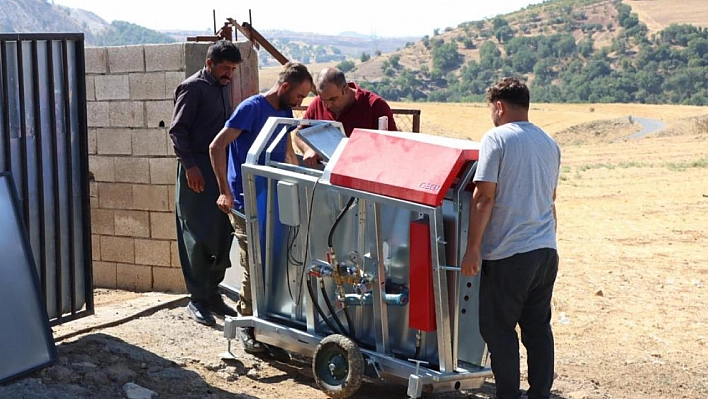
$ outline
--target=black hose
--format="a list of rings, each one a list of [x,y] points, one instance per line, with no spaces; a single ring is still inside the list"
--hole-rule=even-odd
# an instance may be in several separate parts
[[[315,297],[315,293],[310,279],[307,279],[307,286],[310,297],[312,298],[313,304],[317,312],[320,316],[325,322],[332,332],[336,334],[337,331],[325,315],[322,309],[319,305],[317,300]],[[326,304],[330,307],[330,311],[332,312],[332,316],[337,322],[341,328],[340,334],[347,335],[332,306],[326,294],[326,290],[324,290],[324,296]],[[375,350],[375,346],[356,340],[353,335],[349,337],[360,347],[369,350]],[[349,323],[350,318],[349,315],[347,318]],[[350,326],[354,326],[351,323]],[[353,327],[351,331],[353,332]]]
[[[329,309],[330,313],[337,324],[340,330],[343,335],[347,335],[346,331],[344,327],[336,313],[336,310],[329,299],[329,297],[325,287],[324,282],[320,279],[320,288],[326,304],[328,309]],[[353,336],[348,336],[351,338]]]
[[[315,191],[321,179],[317,179],[314,183],[311,194],[308,212],[307,230],[307,234],[305,239],[304,254],[304,258],[302,262],[303,265],[307,264],[309,252],[310,230],[312,219],[312,212],[314,201]],[[300,276],[300,284],[302,284],[303,279],[306,272],[307,268],[303,267]],[[301,295],[301,289],[298,293],[298,297],[295,302],[298,306],[302,297]]]
[[[343,218],[344,214],[350,209],[356,198],[351,196],[346,206],[341,210],[336,219],[329,232],[328,237],[328,247],[331,248],[333,247],[333,235],[338,225]]]
[[[308,278],[306,283],[309,295],[318,314],[322,318],[329,328],[333,333],[337,333],[337,329],[331,323],[324,313],[317,300],[314,289],[310,278]]]
[[[355,336],[355,330],[349,310],[348,305],[347,307],[346,302],[343,306],[343,308],[346,318],[349,329],[349,336],[352,338],[356,337]]]
[[[328,247],[333,249],[333,235],[338,225],[341,221],[346,213],[351,209],[356,199],[355,197],[350,197],[346,205],[337,216],[334,223],[331,228],[328,235]],[[325,301],[331,313],[344,333],[344,328],[338,316],[337,317],[326,291],[324,284],[320,286],[325,299]],[[355,331],[351,316],[346,303],[343,303],[343,308],[349,329],[349,333],[348,336],[353,339],[355,336]],[[335,265],[333,266],[337,267],[339,266]],[[339,272],[337,269],[335,272]]]

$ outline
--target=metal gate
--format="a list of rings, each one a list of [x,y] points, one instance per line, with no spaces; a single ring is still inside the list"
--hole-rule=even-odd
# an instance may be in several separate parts
[[[0,172],[10,171],[16,183],[20,204],[50,321],[54,325],[88,315],[93,314],[91,246],[90,223],[84,41],[83,34],[0,34]]]

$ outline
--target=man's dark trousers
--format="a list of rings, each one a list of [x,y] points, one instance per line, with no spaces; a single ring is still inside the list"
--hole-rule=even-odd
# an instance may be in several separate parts
[[[196,193],[188,187],[185,169],[178,163],[177,180],[175,189],[176,195],[176,223],[179,257],[187,288],[193,302],[206,301],[210,297],[218,296],[218,286],[224,278],[226,269],[231,266],[229,257],[233,231],[227,215],[218,208],[216,201],[219,196],[219,191],[215,176],[213,172],[208,154],[194,154],[194,158],[204,177],[205,184],[203,193]]]
[[[515,255],[505,259],[482,262],[482,273],[480,287],[480,330],[491,354],[492,369],[495,377],[497,399],[519,399],[521,395],[519,388],[520,379],[519,350],[518,338],[515,328],[518,323],[521,331],[521,339],[527,351],[528,359],[528,379],[530,387],[527,393],[529,399],[549,399],[554,373],[554,342],[550,324],[551,318],[551,299],[558,268],[558,255],[555,249],[543,248]]]

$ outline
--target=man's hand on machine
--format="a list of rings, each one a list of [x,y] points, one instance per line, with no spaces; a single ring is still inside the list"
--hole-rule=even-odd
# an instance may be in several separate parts
[[[481,253],[479,249],[472,249],[468,248],[462,260],[461,265],[461,273],[466,276],[473,276],[477,275],[480,269],[481,261]]]
[[[221,211],[227,214],[229,214],[234,205],[233,206],[234,201],[232,195],[229,193],[225,194],[220,194],[217,200],[217,205]]]
[[[303,155],[303,161],[307,167],[313,167],[317,165],[323,159],[312,149],[308,149]]]

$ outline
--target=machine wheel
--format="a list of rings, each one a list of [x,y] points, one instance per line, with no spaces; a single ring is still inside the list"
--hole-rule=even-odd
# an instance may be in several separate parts
[[[342,335],[334,334],[327,337],[320,342],[315,351],[312,367],[316,383],[324,393],[335,399],[342,399],[347,398],[355,393],[362,383],[365,363],[359,347],[350,339]]]

